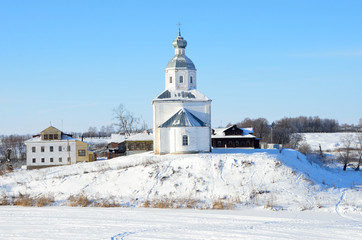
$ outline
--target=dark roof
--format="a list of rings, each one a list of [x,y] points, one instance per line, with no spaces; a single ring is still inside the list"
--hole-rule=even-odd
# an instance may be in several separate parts
[[[181,108],[180,110],[169,119],[161,125],[159,126],[160,128],[167,127],[206,127],[207,125],[206,123],[201,120],[193,114],[188,110],[184,108]]]

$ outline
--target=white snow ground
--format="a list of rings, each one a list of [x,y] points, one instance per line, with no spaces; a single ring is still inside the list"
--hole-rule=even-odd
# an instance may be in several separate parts
[[[41,196],[54,196],[55,202],[52,207],[20,207],[0,206],[0,239],[112,239],[184,239],[362,239],[362,173],[351,170],[344,172],[339,169],[323,167],[307,160],[305,156],[296,151],[285,149],[281,153],[277,150],[226,150],[222,149],[210,154],[168,155],[156,156],[150,153],[120,157],[112,160],[41,169],[28,171],[20,169],[0,177],[0,197],[5,196],[9,200],[22,194],[26,194],[35,199]],[[129,208],[77,208],[65,207],[69,202],[69,196],[82,193],[92,201],[111,200]],[[153,202],[162,201],[166,199],[173,203],[173,207],[182,209],[160,209],[140,208],[148,201]],[[213,208],[215,202],[234,205],[235,211],[218,210],[199,210],[206,208]],[[196,201],[196,209],[185,209],[189,201]]]
[[[87,208],[53,207],[36,208],[22,207],[0,207],[0,239],[25,240],[35,239],[60,240],[68,239],[77,240],[92,240],[109,239],[113,240],[160,239],[191,239],[195,240],[200,239],[255,239],[260,240],[277,239],[281,240],[300,239],[340,239],[358,240],[362,238],[361,218],[357,219],[356,214],[353,219],[343,217],[335,213],[318,213],[311,211],[302,212],[270,211],[262,209],[251,209],[227,211],[221,210],[161,209],[129,208]]]

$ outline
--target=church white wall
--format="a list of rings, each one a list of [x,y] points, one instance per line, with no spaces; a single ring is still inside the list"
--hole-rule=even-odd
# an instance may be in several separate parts
[[[186,108],[197,117],[206,123],[211,126],[211,101],[154,101],[153,104],[153,124],[154,138],[154,153],[158,154],[170,151],[170,140],[169,137],[164,137],[170,135],[163,132],[161,133],[161,129],[158,127],[174,115],[178,111],[183,107]],[[208,149],[211,143],[211,128],[210,129],[208,138],[210,142],[208,147]],[[179,151],[175,149],[171,151],[173,152]],[[204,146],[202,150],[204,152]],[[164,150],[168,148],[169,150]],[[162,136],[162,139],[159,137]],[[159,147],[162,146],[162,149]]]
[[[176,89],[185,90],[196,89],[196,70],[182,70],[170,69],[166,69],[165,72],[165,83],[166,89],[174,90]],[[180,80],[180,76],[183,76],[183,83],[180,83],[179,78]],[[172,77],[172,83],[170,83],[170,77]],[[190,81],[190,77],[192,77],[192,84]]]
[[[210,145],[211,129],[208,127],[174,127],[172,128],[160,128],[160,133],[162,137],[160,140],[160,154],[171,153],[182,153],[205,152],[210,152]],[[182,137],[185,135],[189,136],[188,137],[188,145],[184,146]]]
[[[166,100],[161,102],[154,102],[154,123],[158,126],[162,124],[166,121],[182,108],[182,107],[187,109],[196,116],[206,123],[210,125],[211,123],[211,101],[171,101],[167,102]]]

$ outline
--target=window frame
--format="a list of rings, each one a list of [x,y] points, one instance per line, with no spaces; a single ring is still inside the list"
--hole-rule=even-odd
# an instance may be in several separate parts
[[[79,149],[78,152],[78,156],[86,156],[86,150],[82,149]]]
[[[182,138],[182,146],[188,146],[189,145],[188,136],[189,135],[183,135]]]

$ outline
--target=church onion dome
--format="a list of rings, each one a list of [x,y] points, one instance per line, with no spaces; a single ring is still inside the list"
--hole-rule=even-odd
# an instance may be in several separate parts
[[[172,44],[175,49],[175,55],[168,63],[166,68],[183,68],[189,70],[196,70],[194,63],[185,55],[185,49],[187,45],[187,41],[183,39],[179,32],[179,36],[174,40]]]
[[[175,55],[168,63],[166,68],[186,68],[190,70],[196,70],[195,66],[193,63],[187,56],[183,55]]]
[[[187,41],[183,39],[184,38],[179,35],[173,42],[172,44],[174,48],[186,48],[187,44]]]

